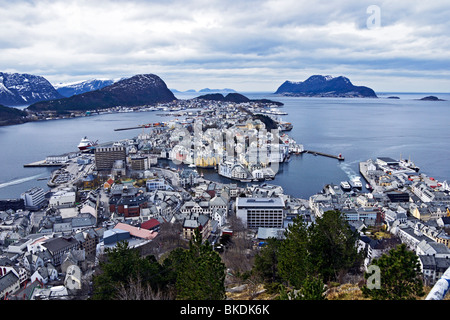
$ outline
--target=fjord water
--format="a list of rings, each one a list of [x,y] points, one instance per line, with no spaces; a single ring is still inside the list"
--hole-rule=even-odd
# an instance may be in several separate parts
[[[425,93],[380,93],[378,99],[352,98],[307,98],[274,96],[268,93],[242,93],[252,99],[264,98],[284,102],[282,109],[289,114],[281,116],[283,121],[290,121],[294,127],[288,134],[307,149],[337,155],[341,153],[345,157],[345,161],[309,154],[293,155],[290,162],[281,165],[276,177],[271,183],[281,185],[286,193],[295,197],[306,198],[320,191],[326,183],[338,183],[359,174],[358,162],[381,156],[410,159],[420,166],[422,172],[439,180],[450,180],[450,94],[432,94],[447,101],[421,101],[417,99],[430,95]],[[114,129],[134,126],[146,123],[171,120],[173,118],[160,116],[158,111],[150,112],[106,114],[72,119],[44,121],[4,127],[0,127],[1,166],[0,175],[0,199],[17,198],[21,193],[34,186],[39,186],[47,189],[46,180],[37,179],[49,177],[53,169],[49,168],[23,168],[24,164],[41,160],[50,155],[57,155],[76,150],[77,144],[85,136],[100,143],[135,137],[142,130],[114,131]],[[233,182],[219,176],[211,170],[204,170],[205,177],[216,181]],[[187,99],[201,95],[190,93],[176,93],[178,99]],[[387,99],[393,95],[401,99]]]

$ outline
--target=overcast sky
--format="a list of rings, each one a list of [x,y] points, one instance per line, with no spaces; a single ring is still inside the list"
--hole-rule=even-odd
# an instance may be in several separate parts
[[[378,92],[450,92],[450,0],[418,1],[370,1],[358,0],[336,1],[292,0],[262,1],[195,0],[153,1],[138,0],[130,1],[57,1],[0,1],[0,71],[42,75],[54,84],[96,78],[121,78],[150,72],[161,77],[169,87],[181,90],[209,88],[232,88],[238,91],[275,91],[285,80],[302,81],[315,74],[338,76],[347,76],[353,84],[369,86]]]

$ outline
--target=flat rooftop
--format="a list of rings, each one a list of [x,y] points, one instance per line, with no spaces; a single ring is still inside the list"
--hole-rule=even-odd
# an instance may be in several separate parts
[[[278,208],[280,207],[284,207],[284,202],[281,197],[274,197],[266,198],[268,197],[254,198],[248,198],[238,197],[237,200],[237,207],[242,208],[253,208],[274,207]]]

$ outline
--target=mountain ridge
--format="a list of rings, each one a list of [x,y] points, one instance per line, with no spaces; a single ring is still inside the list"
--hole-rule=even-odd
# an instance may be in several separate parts
[[[91,79],[87,80],[81,81],[75,83],[58,85],[54,86],[58,93],[65,97],[71,97],[71,96],[88,92],[97,90],[113,84],[115,81],[111,79]]]
[[[152,74],[140,74],[132,77],[120,80],[110,85],[100,89],[60,99],[36,103],[26,108],[31,111],[54,111],[58,112],[79,111],[84,111],[96,109],[106,109],[121,106],[136,106],[149,105],[173,101],[177,99],[167,87],[165,83],[159,76]]]
[[[290,96],[319,97],[368,97],[377,98],[377,96],[373,89],[363,86],[354,86],[349,79],[343,76],[336,77],[319,75],[314,75],[302,82],[286,81],[278,88],[274,94],[278,94]]]
[[[6,73],[0,72],[0,104],[6,106],[16,106],[29,105],[38,102],[61,98],[64,97],[59,94],[49,81],[43,77],[24,73]]]

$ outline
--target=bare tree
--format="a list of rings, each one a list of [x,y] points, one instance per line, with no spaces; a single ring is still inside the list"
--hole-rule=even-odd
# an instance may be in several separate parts
[[[145,286],[143,285],[140,277],[138,275],[138,279],[134,279],[130,278],[127,284],[122,283],[118,286],[117,295],[117,300],[173,300],[175,296],[173,290],[168,289],[168,292],[162,292],[159,290],[153,290],[149,284]]]

